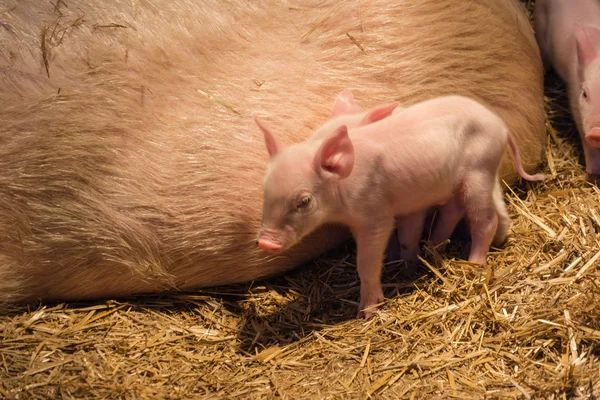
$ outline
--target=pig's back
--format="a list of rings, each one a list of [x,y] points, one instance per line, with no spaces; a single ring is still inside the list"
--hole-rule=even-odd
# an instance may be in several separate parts
[[[448,194],[453,190],[452,183],[460,181],[462,175],[472,169],[483,168],[495,173],[507,143],[507,128],[503,120],[487,107],[474,99],[462,96],[445,96],[426,100],[376,123],[351,131],[350,137],[356,142],[356,158],[361,159],[361,148],[368,148],[367,157],[381,159],[382,169],[388,172],[396,184],[412,186],[416,192],[426,192],[437,191]]]
[[[545,0],[544,3],[547,24],[546,28],[545,47],[552,62],[553,67],[563,80],[568,81],[573,72],[570,70],[575,66],[576,56],[576,44],[573,32],[575,23],[594,26],[600,26],[600,3],[595,0]]]
[[[501,118],[488,107],[473,98],[458,95],[436,97],[423,101],[401,110],[382,120],[372,124],[354,129],[350,133],[350,137],[373,142],[400,146],[404,142],[408,140],[420,141],[429,140],[428,136],[438,139],[438,131],[442,130],[448,133],[443,138],[453,142],[460,142],[464,140],[463,135],[470,131],[466,126],[476,123],[483,124],[504,124]]]

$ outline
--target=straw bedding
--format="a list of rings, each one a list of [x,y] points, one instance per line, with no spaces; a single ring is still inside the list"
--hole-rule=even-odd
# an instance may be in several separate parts
[[[548,147],[547,182],[509,187],[505,192],[513,223],[509,240],[502,249],[492,249],[486,269],[459,260],[468,254],[468,244],[459,240],[440,245],[426,242],[423,264],[387,263],[383,279],[386,301],[372,321],[354,320],[359,291],[352,243],[294,272],[264,281],[197,291],[83,304],[48,304],[0,316],[0,398],[19,399],[56,398],[172,398],[273,398],[296,399],[375,398],[379,399],[416,398],[501,398],[588,399],[600,395],[599,343],[600,339],[600,188],[584,182],[579,140],[568,111],[564,87],[552,73],[547,77]]]

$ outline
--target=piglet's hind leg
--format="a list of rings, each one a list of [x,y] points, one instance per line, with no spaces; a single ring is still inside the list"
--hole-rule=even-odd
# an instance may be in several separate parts
[[[496,232],[498,224],[498,216],[493,197],[494,183],[495,176],[491,176],[481,174],[474,174],[470,180],[465,182],[464,189],[465,200],[464,200],[466,215],[469,222],[472,241],[469,262],[481,264],[485,264],[487,260],[487,255],[488,251]]]

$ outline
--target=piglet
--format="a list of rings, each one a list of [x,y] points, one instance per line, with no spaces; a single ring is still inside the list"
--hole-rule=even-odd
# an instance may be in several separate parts
[[[451,204],[460,211],[448,212],[443,231],[453,229],[454,221],[463,209],[470,226],[472,243],[469,261],[484,264],[492,240],[503,241],[505,237],[497,237],[498,230],[506,234],[509,219],[503,200],[498,174],[499,165],[509,139],[520,174],[530,180],[543,179],[543,175],[530,176],[524,173],[510,134],[502,119],[477,101],[462,96],[449,96],[428,100],[394,113],[395,105],[385,105],[369,110],[361,121],[374,121],[349,130],[345,124],[322,136],[319,130],[305,142],[286,147],[275,133],[256,120],[263,133],[270,160],[264,179],[263,219],[257,245],[272,254],[285,251],[324,223],[338,223],[350,227],[357,244],[357,266],[360,279],[360,303],[358,317],[370,318],[376,305],[384,299],[381,284],[382,257],[397,216],[398,238],[412,252],[417,247],[426,212],[430,207]]]
[[[600,174],[600,59],[597,54],[600,47],[600,4],[595,0],[536,0],[534,14],[534,24],[536,37],[546,68],[552,67],[568,86],[568,94],[570,105],[583,145],[587,179],[591,181],[596,180]]]

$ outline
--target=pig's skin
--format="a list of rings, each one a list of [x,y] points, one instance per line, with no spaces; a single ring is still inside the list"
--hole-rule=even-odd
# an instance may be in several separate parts
[[[600,57],[596,56],[600,48],[600,3],[596,0],[537,0],[534,12],[535,33],[546,68],[552,67],[567,85],[570,105],[582,142],[584,153],[586,173],[589,180],[596,180],[600,174]]]
[[[333,98],[344,88],[351,88],[365,110],[386,100],[406,105],[434,96],[455,93],[477,97],[500,113],[516,137],[527,169],[540,162],[545,141],[542,66],[533,34],[521,5],[512,0],[369,1],[357,2],[312,1],[292,2],[261,1],[109,0],[98,2],[71,0],[57,12],[51,3],[37,0],[3,0],[0,9],[0,302],[110,297],[173,288],[189,288],[245,281],[289,269],[348,238],[346,229],[324,229],[284,256],[270,257],[254,245],[262,200],[261,181],[267,159],[261,135],[251,118],[255,115],[284,134],[287,143],[303,140],[329,117]],[[512,183],[517,176],[507,156],[501,176]],[[49,76],[44,65],[40,39],[45,26]],[[328,16],[305,40],[300,36]],[[364,53],[346,36],[347,32],[363,46]]]
[[[544,179],[543,175],[531,176],[522,171],[518,155],[504,121],[477,101],[461,96],[446,96],[421,102],[391,116],[393,109],[389,105],[374,109],[368,113],[380,118],[364,118],[375,122],[352,129],[342,125],[324,137],[317,131],[318,139],[311,138],[301,143],[286,148],[276,134],[259,123],[271,159],[265,175],[263,217],[258,245],[265,250],[276,253],[287,250],[324,223],[339,223],[350,227],[357,243],[357,267],[361,283],[361,298],[358,315],[369,318],[373,311],[364,310],[384,300],[380,282],[383,253],[398,216],[397,228],[400,242],[415,256],[427,209],[443,205],[440,232],[433,233],[434,240],[447,240],[464,212],[470,225],[472,241],[469,262],[485,264],[490,244],[495,240],[497,244],[505,241],[510,221],[502,195],[502,188],[498,175],[498,167],[510,140],[516,163],[523,176],[533,180]]]

